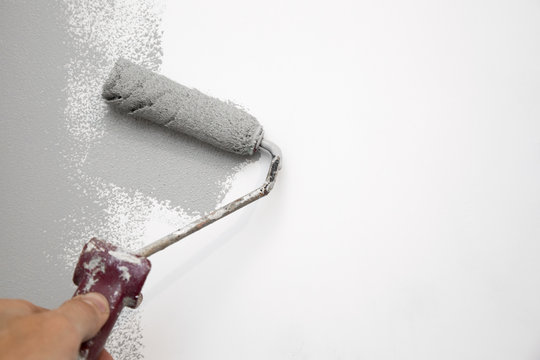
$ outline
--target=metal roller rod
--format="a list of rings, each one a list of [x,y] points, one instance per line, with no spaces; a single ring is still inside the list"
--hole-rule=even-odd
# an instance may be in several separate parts
[[[249,204],[267,195],[272,189],[275,183],[276,176],[281,167],[281,152],[278,146],[264,138],[261,143],[260,147],[270,153],[272,157],[268,173],[264,182],[259,188],[219,208],[181,228],[136,251],[136,255],[147,257],[179,241],[189,235]]]

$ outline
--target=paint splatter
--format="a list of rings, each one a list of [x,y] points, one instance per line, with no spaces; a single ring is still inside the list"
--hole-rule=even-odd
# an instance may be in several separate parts
[[[72,57],[66,66],[67,76],[65,118],[69,144],[63,153],[65,164],[71,171],[71,179],[76,189],[85,196],[94,199],[94,203],[106,213],[106,217],[93,215],[87,208],[88,217],[80,216],[59,222],[69,221],[65,234],[66,251],[62,256],[68,271],[72,270],[83,244],[91,237],[97,235],[124,248],[131,249],[142,245],[147,226],[157,216],[164,215],[178,227],[188,218],[183,212],[142,194],[124,189],[84,173],[83,166],[91,149],[104,134],[105,130],[104,118],[106,110],[100,97],[101,87],[117,57],[125,57],[156,71],[159,67],[161,56],[161,2],[148,0],[135,2],[122,0],[113,2],[104,0],[64,0],[63,4],[68,27]],[[140,314],[136,311],[124,311],[106,345],[115,359],[141,359],[142,342],[140,324]]]
[[[163,6],[161,1],[146,0],[137,2],[122,0],[118,1],[98,0],[64,0],[65,13],[68,24],[68,33],[71,40],[69,44],[74,55],[67,65],[68,81],[66,90],[67,104],[65,111],[68,132],[72,137],[72,146],[77,149],[65,155],[73,166],[80,167],[84,162],[89,149],[104,133],[103,121],[105,110],[100,94],[102,85],[114,63],[120,56],[129,59],[153,70],[158,70],[161,60],[161,11]]]
[[[148,195],[152,188],[144,187],[153,180],[142,181],[143,192],[131,186],[121,186],[106,179],[121,180],[129,176],[123,169],[93,165],[108,157],[107,152],[121,152],[124,139],[119,135],[126,131],[122,121],[107,122],[110,115],[101,97],[101,88],[116,60],[122,56],[157,72],[161,62],[161,14],[163,10],[163,2],[156,0],[131,1],[121,0],[112,2],[107,0],[62,0],[64,11],[68,24],[69,46],[72,55],[66,66],[67,74],[65,120],[66,137],[61,151],[70,181],[78,195],[82,197],[84,206],[77,212],[57,221],[57,225],[61,227],[65,249],[63,254],[58,255],[58,260],[64,264],[67,271],[71,272],[83,246],[91,237],[98,237],[127,250],[134,250],[192,221],[210,206],[216,206],[231,187],[233,175],[254,160],[225,155],[217,155],[211,153],[216,150],[184,140],[183,150],[205,153],[190,157],[188,165],[204,164],[206,168],[201,167],[198,181],[190,186],[205,184],[205,196],[214,200],[202,202],[198,208],[193,209],[174,206],[167,200],[160,200]],[[107,343],[106,347],[115,359],[142,359],[142,338],[140,310],[130,310],[122,313]],[[178,140],[173,135],[156,134],[157,129],[146,129],[145,142]],[[150,148],[149,152],[162,154],[162,162],[170,149]],[[183,192],[194,193],[184,178],[176,178],[187,189]],[[181,169],[176,161],[169,168]],[[130,158],[123,157],[124,162],[132,163]],[[165,178],[174,179],[170,174],[163,174]],[[134,152],[128,149],[124,154]],[[151,139],[147,136],[158,136]]]

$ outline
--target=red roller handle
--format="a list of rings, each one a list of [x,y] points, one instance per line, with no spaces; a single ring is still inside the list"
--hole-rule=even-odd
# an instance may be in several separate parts
[[[82,344],[80,350],[80,359],[94,360],[98,358],[117,319],[124,306],[136,308],[142,300],[141,290],[151,267],[149,259],[132,254],[99,239],[93,238],[84,246],[74,273],[73,280],[78,287],[74,296],[91,292],[98,292],[104,295],[108,300],[110,309],[110,316],[96,336]]]

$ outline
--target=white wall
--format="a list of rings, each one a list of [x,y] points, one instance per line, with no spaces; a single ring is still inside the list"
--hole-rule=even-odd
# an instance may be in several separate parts
[[[187,85],[246,106],[265,126],[267,137],[283,147],[284,165],[273,194],[153,257],[153,269],[146,285],[140,313],[124,324],[116,338],[135,341],[129,330],[142,334],[143,348],[131,344],[130,351],[116,349],[118,358],[136,358],[141,351],[147,359],[536,359],[540,352],[540,266],[537,260],[540,249],[540,123],[540,71],[540,6],[534,1],[371,2],[363,1],[279,1],[269,3],[237,0],[166,2],[159,22],[164,35],[153,44],[163,49],[161,60],[151,52],[142,60],[168,76]],[[66,238],[77,229],[44,217],[39,225],[64,236],[59,248],[72,247],[74,255],[85,236],[95,229],[130,247],[165,233],[218,203],[223,183],[234,183],[226,200],[253,188],[264,176],[265,156],[247,165],[217,152],[193,142],[184,142],[155,128],[131,124],[105,113],[105,128],[81,170],[90,181],[76,188],[69,179],[63,184],[77,194],[92,185],[111,192],[87,191],[74,204],[100,204],[97,210],[73,214],[76,224],[84,224],[79,245]],[[28,210],[27,204],[10,199],[10,211],[4,210],[1,219],[13,240],[24,229],[22,219],[34,219],[46,209]],[[29,294],[25,281],[16,282],[2,277],[2,296]],[[24,127],[28,138],[36,138],[33,128],[14,121],[3,135],[15,148],[17,131]],[[108,159],[128,173],[132,162],[143,175],[140,181],[98,165]],[[8,172],[2,180],[4,194],[23,183],[21,174]],[[9,258],[1,272],[31,271],[34,265]],[[22,243],[2,243],[8,254],[17,255]],[[16,209],[22,224],[15,227],[9,213]],[[176,177],[177,181],[163,185],[158,174]],[[145,150],[142,160],[134,157],[130,146]],[[62,61],[72,61],[81,49],[70,50]],[[203,181],[204,173],[219,177],[217,183]],[[2,166],[15,156],[3,150]],[[0,102],[4,114],[12,114],[10,104]],[[115,52],[102,54],[106,68]],[[178,157],[180,176],[171,170]],[[111,159],[99,144],[114,150]],[[200,184],[204,201],[194,196]],[[73,167],[66,166],[64,176],[72,176]],[[72,256],[68,250],[55,264]],[[4,92],[20,99],[23,92]],[[141,203],[153,211],[137,211]],[[65,117],[47,122],[64,124]],[[59,210],[52,217],[69,217]],[[121,47],[132,37],[114,43]],[[50,173],[39,167],[38,176]],[[24,83],[12,82],[12,90]],[[214,203],[207,194],[217,195]]]

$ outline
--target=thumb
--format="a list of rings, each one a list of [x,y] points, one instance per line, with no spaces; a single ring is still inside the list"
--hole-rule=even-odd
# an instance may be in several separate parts
[[[85,341],[96,335],[99,330],[105,323],[109,316],[109,305],[107,299],[102,295],[98,293],[88,293],[86,294],[77,296],[67,301],[54,311],[62,315],[67,318],[77,331],[81,341]]]

